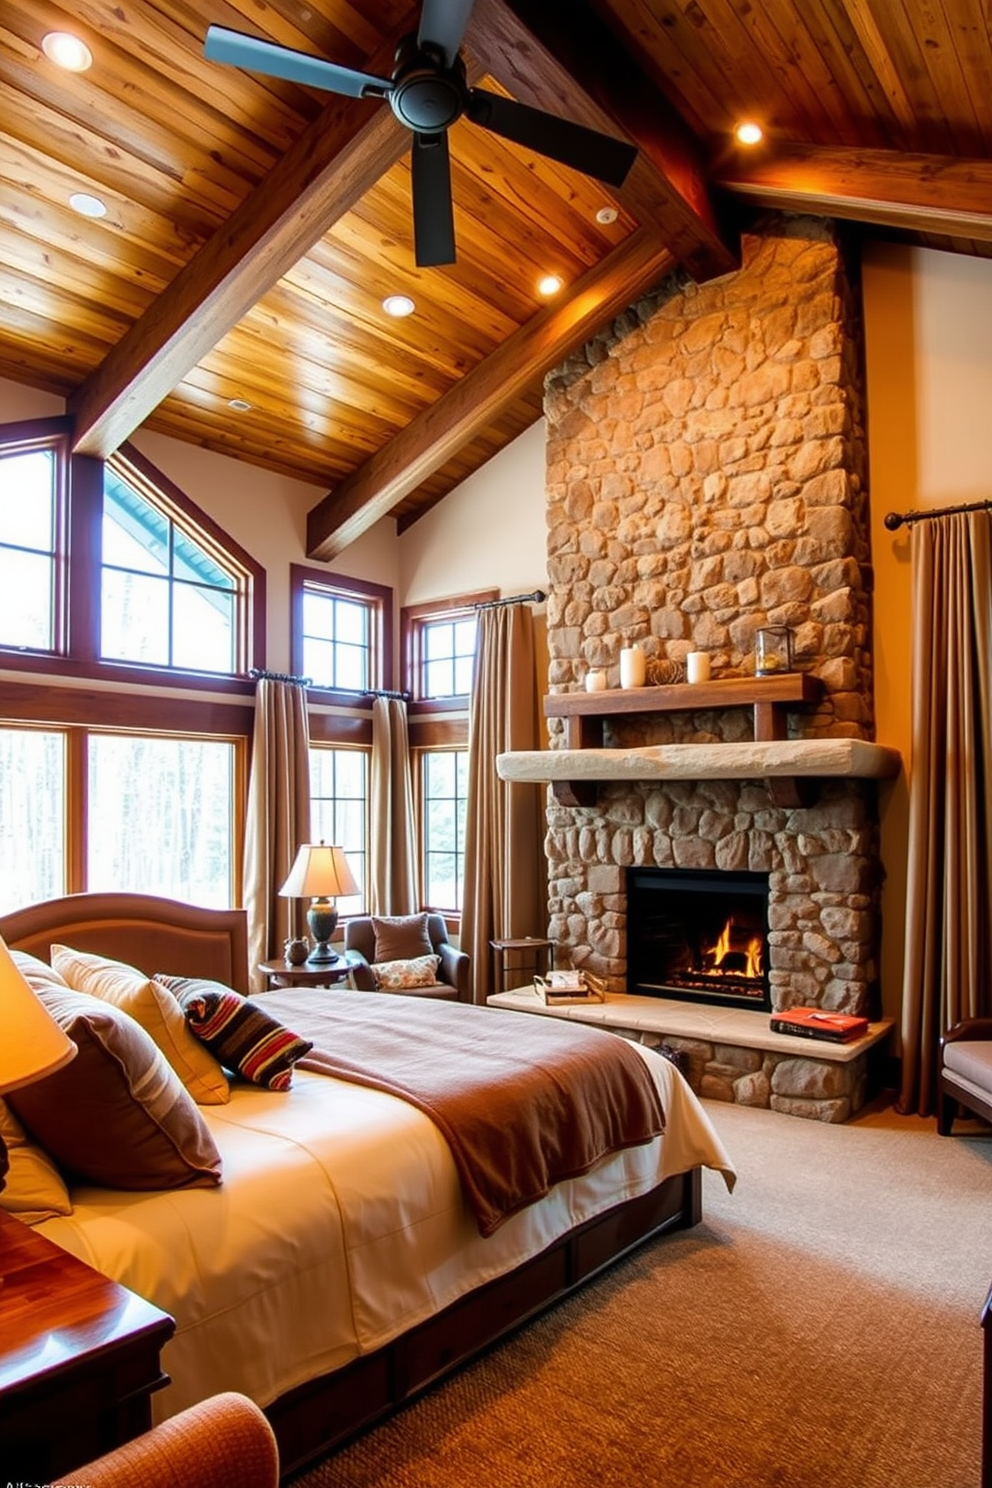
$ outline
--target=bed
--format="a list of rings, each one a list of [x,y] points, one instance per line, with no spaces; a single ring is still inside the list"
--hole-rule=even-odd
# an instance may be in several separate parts
[[[220,1389],[240,1390],[265,1408],[279,1441],[283,1471],[288,1474],[389,1411],[544,1307],[564,1296],[646,1238],[695,1224],[701,1218],[701,1167],[712,1167],[733,1184],[733,1165],[699,1103],[672,1064],[652,1051],[633,1046],[648,1067],[665,1115],[665,1134],[613,1153],[482,1235],[467,1203],[451,1151],[437,1126],[417,1106],[383,1091],[298,1067],[285,1094],[233,1081],[228,1104],[199,1107],[224,1161],[220,1187],[132,1193],[81,1185],[72,1188],[73,1213],[39,1223],[39,1232],[173,1315],[178,1327],[162,1358],[172,1383],[155,1398],[159,1420]],[[80,894],[0,917],[0,934],[10,947],[48,961],[52,943],[119,960],[144,972],[213,979],[248,994],[248,971],[244,912],[201,909],[141,894]],[[386,1004],[424,1004],[419,999],[327,990],[278,994],[281,1015],[303,1019],[308,999],[361,998],[387,1015]],[[496,1019],[508,1045],[522,1023],[558,1024],[556,1020],[521,1020],[509,1011],[463,1009],[475,1018]],[[446,1018],[459,1010],[438,1002]]]

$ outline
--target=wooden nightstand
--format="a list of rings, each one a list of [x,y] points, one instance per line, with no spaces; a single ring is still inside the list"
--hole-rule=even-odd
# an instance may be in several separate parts
[[[151,1424],[151,1393],[169,1382],[160,1367],[160,1351],[175,1331],[174,1319],[76,1258],[5,1212],[0,1210],[0,1460],[5,1481],[48,1482],[54,1475],[67,1474],[148,1429]]]
[[[325,987],[339,984],[347,979],[356,966],[363,964],[364,958],[357,952],[347,950],[340,953],[336,961],[319,965],[313,965],[307,962],[300,965],[293,965],[280,958],[259,963],[257,969],[269,978],[271,988],[314,987]]]

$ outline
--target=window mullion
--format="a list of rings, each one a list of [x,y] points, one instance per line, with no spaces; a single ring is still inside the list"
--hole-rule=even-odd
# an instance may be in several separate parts
[[[87,873],[86,869],[88,852],[87,832],[88,812],[88,748],[89,732],[81,727],[66,730],[66,786],[65,857],[66,893],[84,892],[87,888]]]

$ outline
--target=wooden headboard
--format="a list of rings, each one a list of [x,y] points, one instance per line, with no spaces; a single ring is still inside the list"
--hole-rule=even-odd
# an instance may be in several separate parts
[[[64,944],[77,950],[106,956],[133,966],[151,976],[158,972],[183,976],[199,976],[219,981],[247,995],[249,991],[246,912],[242,909],[208,909],[141,893],[82,893],[40,903],[0,917],[0,934],[9,947],[20,949],[48,962],[51,944]]]

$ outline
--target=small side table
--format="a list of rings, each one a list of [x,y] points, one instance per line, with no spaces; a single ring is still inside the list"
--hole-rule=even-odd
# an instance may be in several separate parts
[[[356,966],[362,964],[364,959],[357,951],[344,950],[334,962],[315,964],[305,962],[299,965],[291,965],[281,957],[259,963],[257,969],[269,979],[271,989],[301,987],[327,987],[337,985],[347,980]]]
[[[149,1429],[151,1422],[151,1393],[170,1382],[160,1368],[160,1352],[175,1330],[173,1318],[100,1273],[0,1209],[0,1461],[5,1479],[41,1484],[66,1475]]]
[[[494,990],[498,992],[505,991],[531,981],[535,975],[544,975],[553,968],[555,942],[550,939],[533,937],[490,940],[494,958]]]

